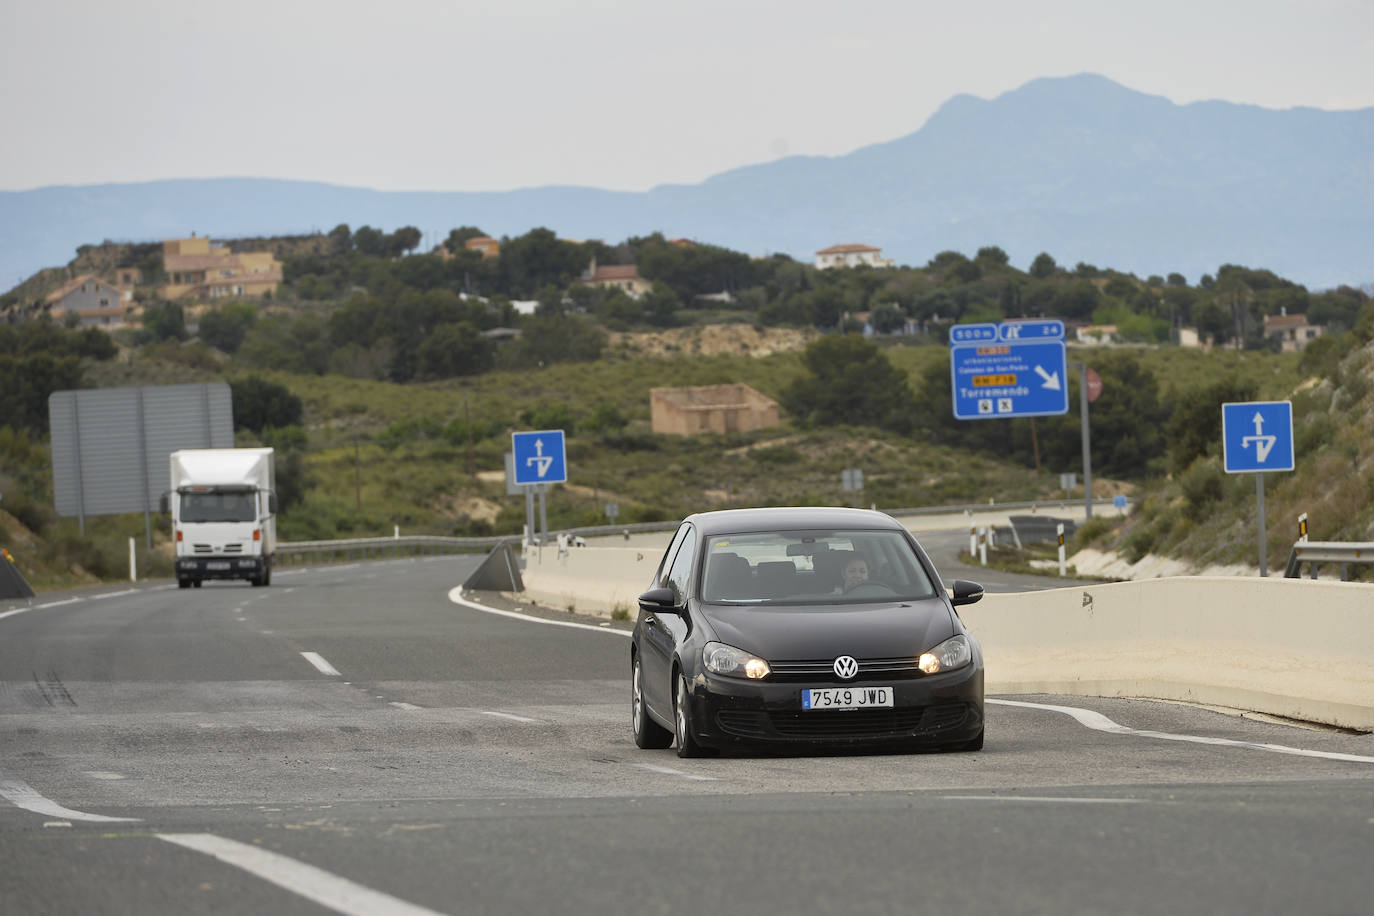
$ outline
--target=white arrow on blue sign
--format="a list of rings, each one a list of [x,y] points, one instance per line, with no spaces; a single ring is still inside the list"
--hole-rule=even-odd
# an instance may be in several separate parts
[[[955,325],[950,331],[951,379],[954,416],[958,419],[988,419],[1058,415],[1068,412],[1067,368],[1063,322],[1056,319]]]
[[[1226,473],[1250,473],[1274,471],[1293,471],[1295,464],[1291,401],[1273,401],[1269,402],[1235,402],[1222,404],[1224,469]]]
[[[514,476],[516,485],[565,482],[567,478],[564,430],[544,430],[512,433]]]

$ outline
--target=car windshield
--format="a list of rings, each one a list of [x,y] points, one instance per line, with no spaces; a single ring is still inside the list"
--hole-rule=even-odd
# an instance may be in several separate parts
[[[703,600],[709,603],[767,605],[824,604],[929,599],[937,592],[904,533],[892,530],[808,530],[742,533],[709,537],[704,563]]]
[[[252,491],[238,490],[234,491],[187,492],[180,493],[180,521],[185,522],[248,522],[256,519],[255,495]]]

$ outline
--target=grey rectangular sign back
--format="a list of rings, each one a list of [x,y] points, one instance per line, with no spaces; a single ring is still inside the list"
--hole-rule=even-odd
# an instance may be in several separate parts
[[[216,383],[53,392],[49,399],[52,462],[56,510],[62,517],[158,511],[161,495],[170,488],[169,454],[180,448],[234,448],[231,394],[227,383]]]

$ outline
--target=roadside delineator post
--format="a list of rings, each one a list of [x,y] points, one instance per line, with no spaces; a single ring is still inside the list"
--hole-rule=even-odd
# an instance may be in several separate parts
[[[1298,531],[1299,535],[1298,540],[1301,542],[1308,542],[1308,514],[1304,512],[1298,516]]]
[[[1056,525],[1057,531],[1059,572],[1060,577],[1066,577],[1066,555],[1063,522]]]
[[[986,528],[980,528],[978,531],[978,552],[981,566],[987,566],[987,539]]]

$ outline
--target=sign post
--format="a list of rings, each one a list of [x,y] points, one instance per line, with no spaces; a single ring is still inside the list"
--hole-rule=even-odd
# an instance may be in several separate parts
[[[843,492],[861,493],[864,487],[862,468],[847,468],[842,470],[841,476],[842,480],[842,488]],[[860,496],[851,497],[851,502],[856,508],[861,497]]]
[[[951,373],[954,416],[958,419],[990,419],[1060,415],[1067,412],[1067,372],[1063,323],[1058,320],[1033,320],[980,324],[957,325],[950,329]]]
[[[1264,474],[1268,472],[1293,471],[1295,465],[1291,401],[1235,402],[1222,404],[1223,448],[1225,473],[1252,473],[1256,476],[1260,576],[1267,576],[1267,561]]]
[[[542,533],[541,542],[547,537],[547,514],[544,494],[547,484],[565,482],[567,477],[564,430],[543,430],[539,431],[512,433],[512,466],[515,483],[526,490],[527,531],[532,535],[535,530],[534,507],[534,493],[538,492]]]
[[[1068,412],[1068,373],[1063,322],[1055,318],[952,326],[950,331],[951,381],[954,417],[961,420],[991,419],[1061,415]],[[1096,381],[1096,391],[1100,393],[1101,381],[1082,364],[1078,364],[1082,374],[1081,388],[1086,516],[1092,518],[1091,474],[1088,433],[1089,382]]]

